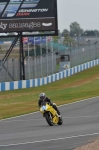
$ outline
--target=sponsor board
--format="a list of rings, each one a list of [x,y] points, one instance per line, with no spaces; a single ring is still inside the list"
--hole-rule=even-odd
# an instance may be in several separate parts
[[[43,0],[0,0],[0,32],[8,32],[26,31],[55,31],[57,30],[58,32],[57,25],[57,0],[49,0],[51,1]]]
[[[6,20],[1,20],[0,23],[0,32],[4,31],[3,32],[9,31],[13,32],[13,31],[15,32],[16,31],[20,32],[18,31],[32,31],[30,30],[37,31],[41,31],[45,30],[48,31],[55,30],[55,21],[52,17],[51,19],[29,19],[27,20],[23,19],[19,21],[20,20],[10,20],[10,22],[9,22]],[[50,21],[51,23],[51,24],[49,23]]]

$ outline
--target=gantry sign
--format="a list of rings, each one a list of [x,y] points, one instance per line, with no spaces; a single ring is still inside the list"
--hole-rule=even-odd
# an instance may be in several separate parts
[[[0,0],[0,32],[21,32],[45,31],[58,31],[57,22],[57,1],[55,0]]]

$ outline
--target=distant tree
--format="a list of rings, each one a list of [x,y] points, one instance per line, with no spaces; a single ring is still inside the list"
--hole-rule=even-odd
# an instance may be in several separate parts
[[[96,36],[96,34],[94,30],[88,30],[84,31],[85,32],[81,35],[86,36]]]
[[[64,41],[62,42],[68,46],[69,45],[73,45],[74,44],[74,40],[67,34],[64,35]]]
[[[80,25],[76,22],[74,22],[70,24],[70,35],[74,37],[76,34],[78,36],[82,34],[83,33],[83,29],[81,29]]]
[[[65,28],[62,32],[62,36],[65,36],[63,35],[68,34],[69,36],[70,32],[66,29]]]
[[[98,30],[94,30],[95,36],[98,37],[99,37],[99,31]]]
[[[53,40],[54,42],[58,42],[58,38],[59,40],[58,36],[53,36]]]
[[[58,32],[58,36],[53,36],[53,40],[54,42],[58,42],[58,40],[61,36],[61,32],[59,30]]]

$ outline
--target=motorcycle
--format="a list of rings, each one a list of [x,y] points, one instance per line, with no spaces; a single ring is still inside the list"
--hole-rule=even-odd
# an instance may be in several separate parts
[[[47,122],[50,126],[57,125],[62,125],[63,121],[62,117],[60,117],[55,109],[46,102],[42,102],[40,109],[40,111],[43,115],[45,118]]]

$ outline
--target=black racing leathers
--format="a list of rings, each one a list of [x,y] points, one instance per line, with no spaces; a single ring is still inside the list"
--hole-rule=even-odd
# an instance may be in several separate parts
[[[53,105],[51,101],[47,96],[44,101],[50,104],[52,107]],[[39,99],[38,102],[38,106],[41,107],[41,102],[42,104],[43,100]]]
[[[59,116],[60,114],[60,113],[56,105],[53,105],[53,104],[49,98],[47,96],[44,101],[50,104],[57,112]],[[43,100],[39,99],[38,102],[38,106],[41,107],[41,102],[42,104]]]

